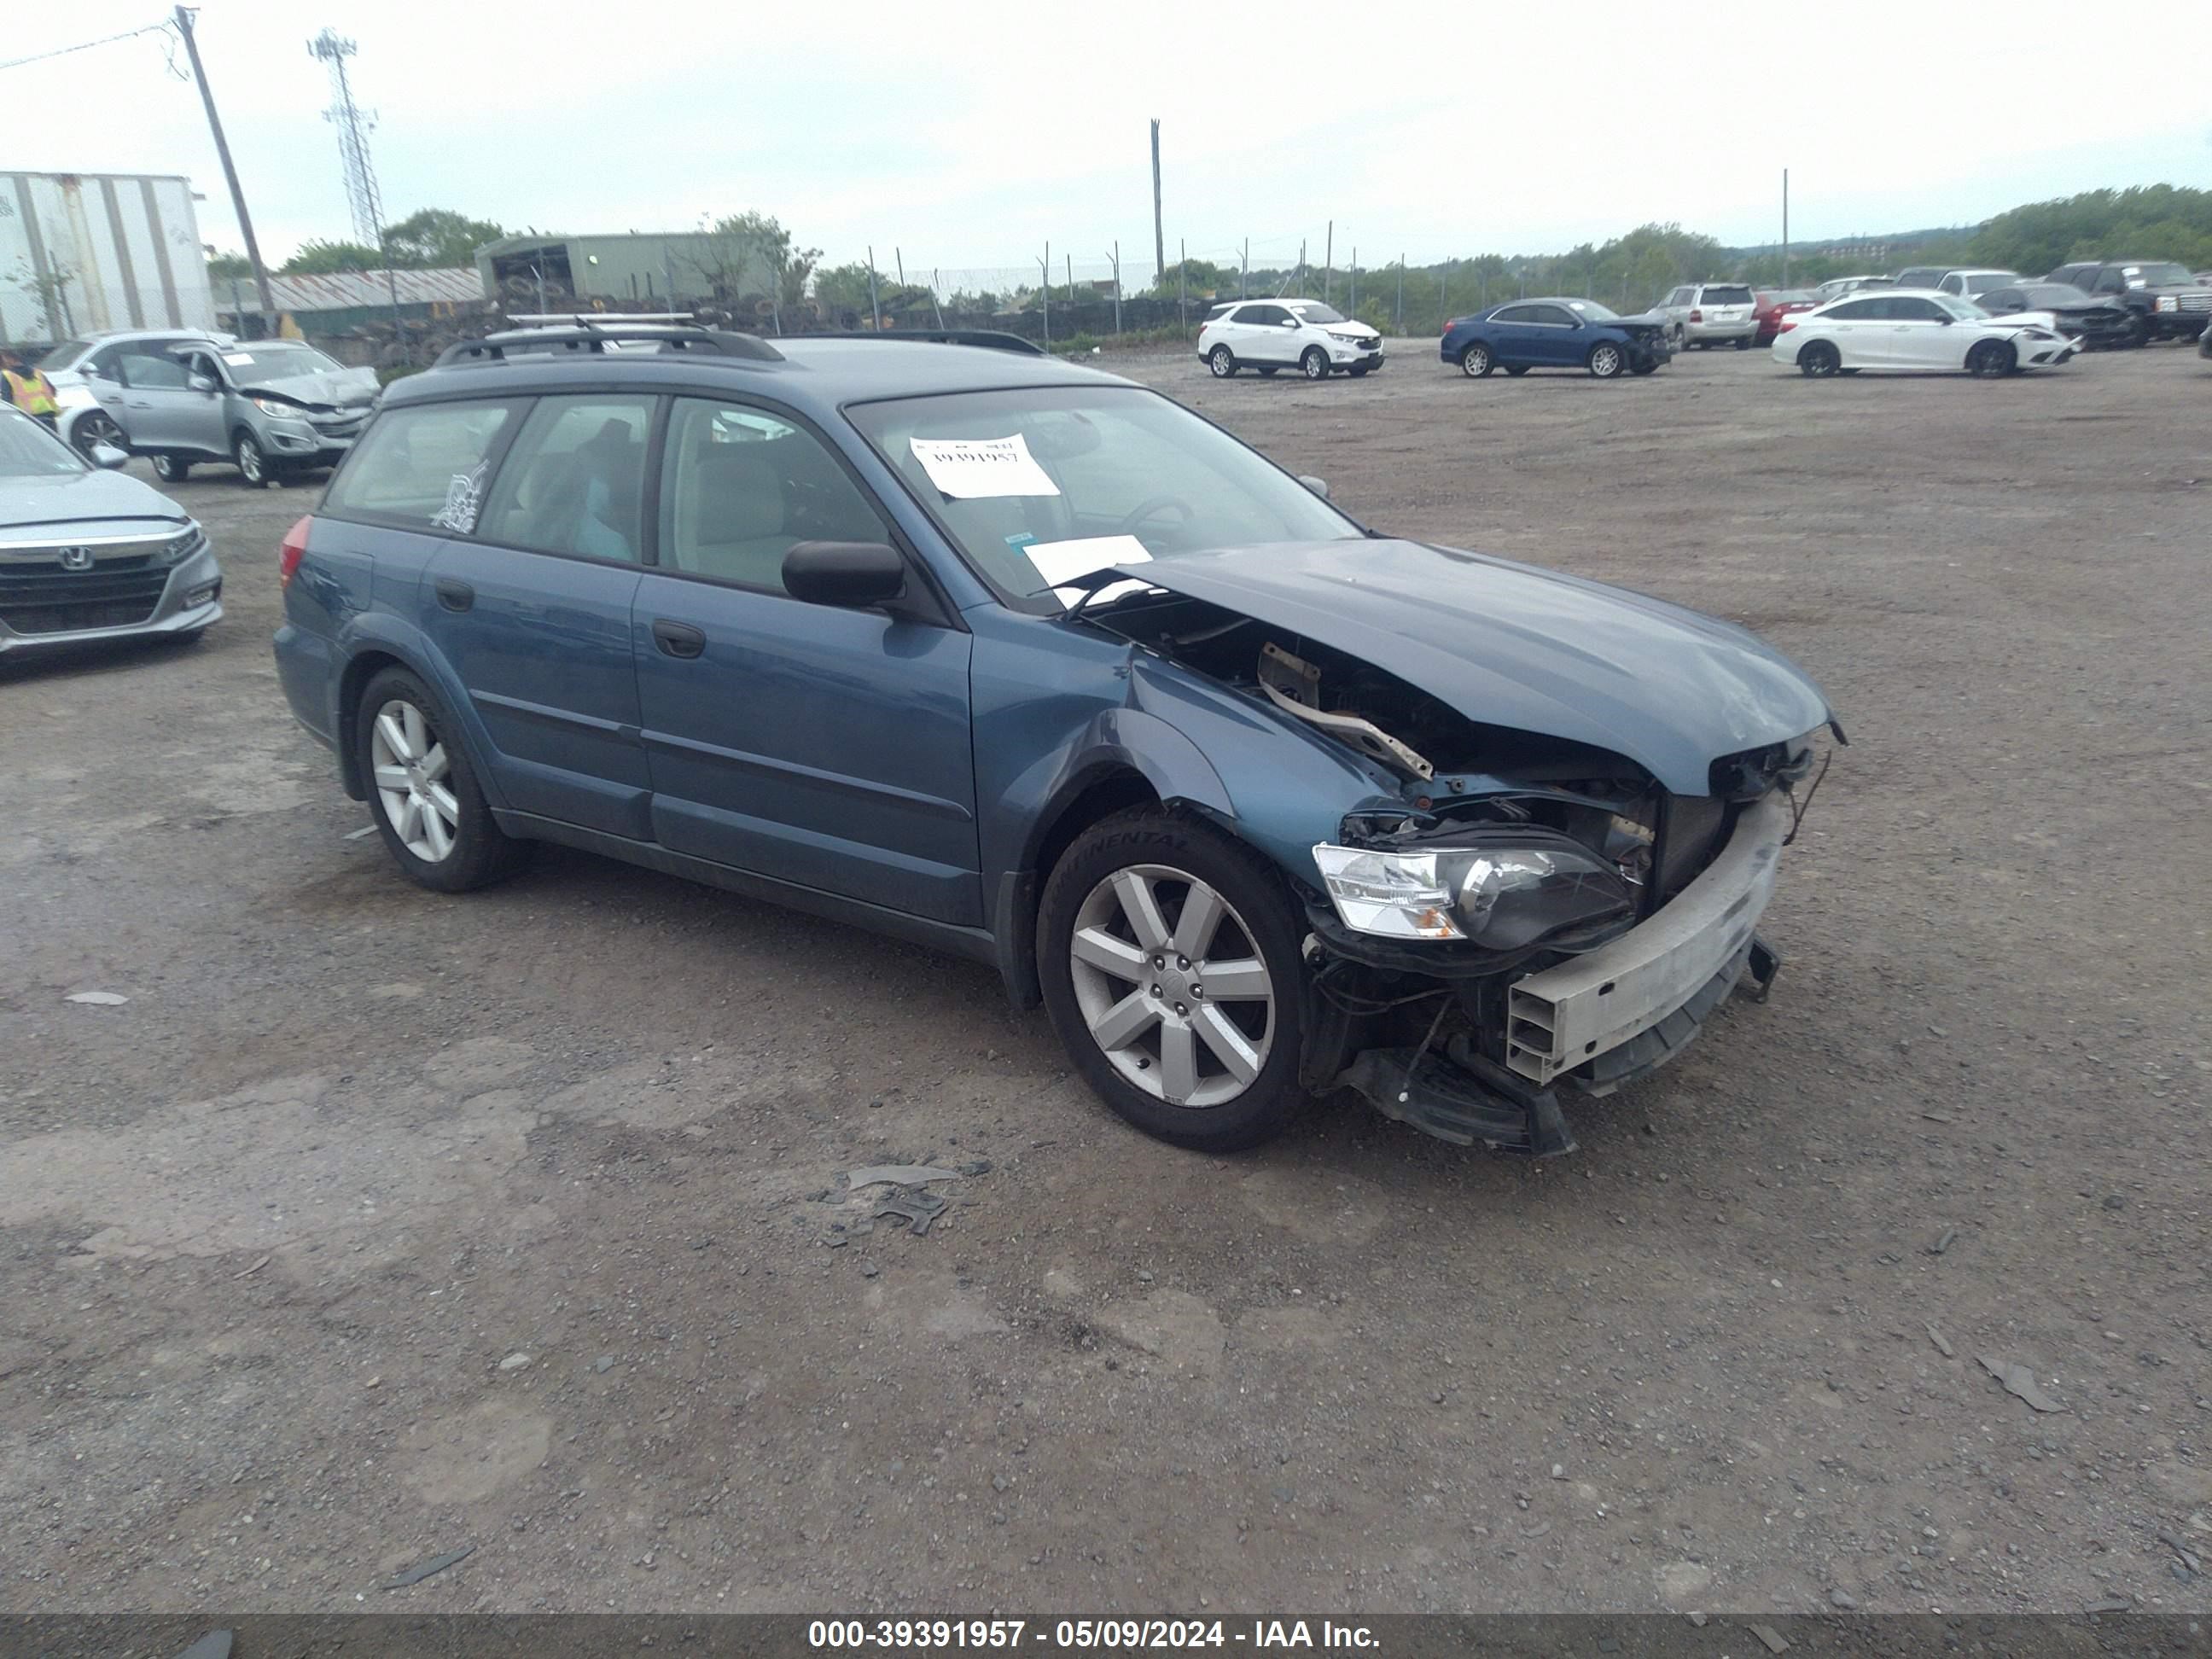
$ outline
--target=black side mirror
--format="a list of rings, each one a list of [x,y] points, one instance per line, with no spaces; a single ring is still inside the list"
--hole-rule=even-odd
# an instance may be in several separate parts
[[[787,551],[781,568],[786,592],[801,601],[846,608],[863,609],[888,604],[902,597],[907,588],[907,566],[898,551],[886,544],[811,540],[798,543]]]

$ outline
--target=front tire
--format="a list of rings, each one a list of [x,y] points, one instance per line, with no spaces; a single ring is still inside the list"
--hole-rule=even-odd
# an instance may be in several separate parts
[[[509,874],[522,860],[527,844],[506,836],[494,820],[454,722],[424,683],[410,671],[392,666],[375,674],[363,691],[356,713],[354,738],[377,828],[388,852],[408,878],[430,890],[455,893],[485,886]]]
[[[1210,371],[1216,379],[1227,379],[1235,376],[1238,366],[1233,354],[1224,343],[1215,347],[1210,353],[1207,360]]]
[[[1809,378],[1823,378],[1835,376],[1842,368],[1839,353],[1832,343],[1823,341],[1812,341],[1803,346],[1797,356],[1796,363],[1802,374]]]
[[[95,410],[86,414],[76,422],[71,429],[70,442],[85,461],[91,462],[94,447],[102,445],[128,450],[128,441],[114,420],[103,412]]]
[[[1463,351],[1459,363],[1463,374],[1469,378],[1479,378],[1489,375],[1496,366],[1490,348],[1481,342],[1471,343]]]
[[[1977,343],[1966,355],[1964,363],[1967,373],[1978,378],[2001,378],[2014,372],[2017,366],[2017,353],[2010,343],[1998,340],[1985,340]]]
[[[1626,354],[1615,343],[1602,341],[1592,347],[1587,359],[1587,367],[1591,376],[1602,380],[1620,377],[1626,366]]]
[[[1291,898],[1274,868],[1252,849],[1197,820],[1152,807],[1116,815],[1093,826],[1070,847],[1047,882],[1037,924],[1040,977],[1049,1017],[1076,1066],[1109,1107],[1140,1130],[1172,1144],[1216,1152],[1248,1147],[1280,1133],[1308,1099],[1298,1079],[1304,970]]]
[[[258,442],[250,433],[242,430],[234,436],[233,456],[242,484],[247,489],[262,489],[268,488],[273,478],[266,458]]]
[[[1310,347],[1301,356],[1298,366],[1307,380],[1317,382],[1326,379],[1330,370],[1327,354],[1320,347]]]
[[[158,453],[151,458],[152,469],[157,478],[165,483],[179,483],[186,480],[191,471],[191,463],[167,453]]]
[[[2127,331],[2123,344],[2130,349],[2139,349],[2148,345],[2151,338],[2151,326],[2148,319],[2141,313],[2130,312]]]
[[[1526,374],[1528,369],[1528,365],[1522,364],[1519,365],[1504,365],[1504,371],[1509,376],[1517,378]]]

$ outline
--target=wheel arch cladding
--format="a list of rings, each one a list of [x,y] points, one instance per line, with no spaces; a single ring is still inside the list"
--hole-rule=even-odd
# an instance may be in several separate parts
[[[383,612],[368,612],[357,618],[360,628],[343,643],[348,657],[339,683],[336,717],[342,781],[351,799],[368,799],[367,780],[353,741],[360,696],[371,678],[387,667],[398,667],[419,678],[439,702],[463,746],[478,787],[493,810],[504,810],[507,803],[489,760],[493,752],[468,696],[441,654],[411,635],[410,629]]]
[[[343,784],[349,798],[363,801],[368,796],[367,776],[355,738],[360,700],[370,679],[387,667],[398,667],[413,672],[412,665],[385,650],[372,647],[351,656],[342,672],[337,693],[335,726]]]

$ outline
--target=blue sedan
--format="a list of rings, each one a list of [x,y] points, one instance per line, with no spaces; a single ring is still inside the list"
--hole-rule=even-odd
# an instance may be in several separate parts
[[[1648,375],[1673,356],[1665,340],[1665,319],[1654,316],[1621,317],[1601,303],[1585,299],[1545,297],[1506,302],[1448,323],[1440,344],[1440,357],[1471,377],[1487,376],[1498,367],[1516,377],[1534,368],[1580,368],[1600,379],[1615,378],[1625,372]]]

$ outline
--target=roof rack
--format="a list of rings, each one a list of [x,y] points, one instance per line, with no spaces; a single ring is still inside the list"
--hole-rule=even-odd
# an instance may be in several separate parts
[[[509,330],[449,347],[432,367],[442,368],[472,362],[502,362],[517,356],[602,354],[631,346],[653,346],[667,352],[687,352],[768,362],[783,362],[782,354],[764,341],[750,335],[657,320],[636,324],[622,321],[609,324],[581,316],[541,326]]]
[[[1036,356],[1048,355],[1038,343],[1011,331],[960,328],[938,329],[902,328],[880,331],[862,330],[811,332],[795,337],[906,341],[963,345]]]

